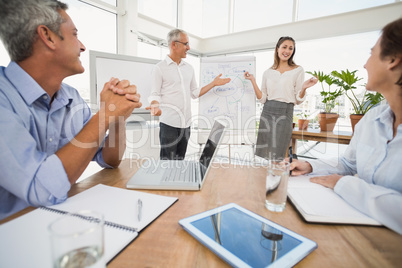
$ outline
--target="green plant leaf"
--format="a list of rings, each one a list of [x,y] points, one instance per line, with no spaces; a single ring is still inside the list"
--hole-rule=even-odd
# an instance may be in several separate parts
[[[342,86],[345,91],[355,88],[353,85],[357,82],[361,80],[363,78],[359,78],[356,74],[357,70],[355,70],[351,72],[347,69],[345,70],[347,71],[341,70],[341,72],[336,71],[332,71],[331,74],[331,75],[340,79],[341,81],[340,86]]]

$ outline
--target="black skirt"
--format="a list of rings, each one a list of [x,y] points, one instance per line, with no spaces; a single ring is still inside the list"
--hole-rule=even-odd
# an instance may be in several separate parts
[[[260,120],[258,132],[256,150],[255,154],[266,159],[282,158],[285,157],[288,146],[289,148],[292,132],[294,103],[288,103],[272,100],[267,100],[264,105]]]

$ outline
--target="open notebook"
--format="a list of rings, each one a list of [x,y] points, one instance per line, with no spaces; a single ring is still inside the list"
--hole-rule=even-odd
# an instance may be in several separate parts
[[[50,223],[60,217],[64,212],[75,212],[88,209],[103,213],[105,220],[105,262],[109,262],[134,239],[138,236],[139,232],[159,216],[175,202],[178,200],[174,197],[169,197],[112,187],[100,184],[91,188],[68,199],[63,203],[48,207],[39,208],[4,224],[0,225],[0,267],[42,267],[40,268],[52,267],[50,241],[47,228]],[[138,220],[137,209],[137,205],[138,199],[141,199],[143,204],[141,221]]]
[[[295,177],[290,177],[288,185],[288,197],[295,206],[306,221],[310,222],[331,223],[350,224],[373,225],[382,225],[379,222],[362,213],[350,205],[333,191],[333,190],[315,183],[310,182],[310,176],[297,176]]]

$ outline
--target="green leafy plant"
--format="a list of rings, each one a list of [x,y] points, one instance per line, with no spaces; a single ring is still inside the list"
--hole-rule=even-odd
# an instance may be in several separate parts
[[[346,95],[352,104],[355,114],[364,114],[368,112],[371,108],[383,100],[385,98],[379,93],[367,93],[367,90],[364,91],[363,97],[359,99],[356,95],[354,90],[358,88],[354,85],[362,79],[356,75],[357,70],[350,72],[347,68],[346,71],[340,71],[342,72],[334,71],[331,72],[332,76],[339,78],[334,82],[343,89]]]
[[[331,113],[332,109],[338,104],[337,99],[337,98],[343,94],[343,88],[341,87],[336,88],[335,90],[331,90],[331,87],[333,84],[338,85],[338,79],[328,74],[324,74],[323,72],[319,71],[315,71],[313,72],[306,72],[317,78],[321,85],[322,91],[321,89],[320,94],[323,98],[324,109],[325,113]],[[325,89],[324,84],[324,83],[328,85],[327,89]]]
[[[308,118],[308,114],[305,113],[305,112],[301,112],[297,114],[300,118],[301,119],[307,119]]]

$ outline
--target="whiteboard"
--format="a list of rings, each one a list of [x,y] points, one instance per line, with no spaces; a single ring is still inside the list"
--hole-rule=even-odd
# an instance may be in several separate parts
[[[151,86],[152,72],[155,65],[159,60],[123,55],[99,52],[95,51],[90,51],[90,100],[92,111],[99,111],[100,95],[105,83],[109,81],[111,77],[115,77],[121,80],[128,80],[137,87],[137,91],[141,96],[140,100],[142,104],[142,108],[134,109],[133,114],[146,114],[150,116],[150,111],[145,110],[145,107],[149,106],[148,98],[151,92]]]
[[[210,83],[217,75],[222,74],[222,78],[229,78],[232,80],[225,85],[215,87],[199,98],[199,109],[198,126],[201,131],[211,129],[214,120],[218,119],[226,123],[226,131],[228,138],[223,142],[231,144],[255,144],[256,140],[255,132],[256,112],[256,96],[251,82],[244,78],[245,71],[255,75],[255,56],[237,56],[235,57],[221,57],[201,58],[200,73],[200,85],[202,87]],[[200,134],[198,139],[199,143],[204,143],[205,135]]]

